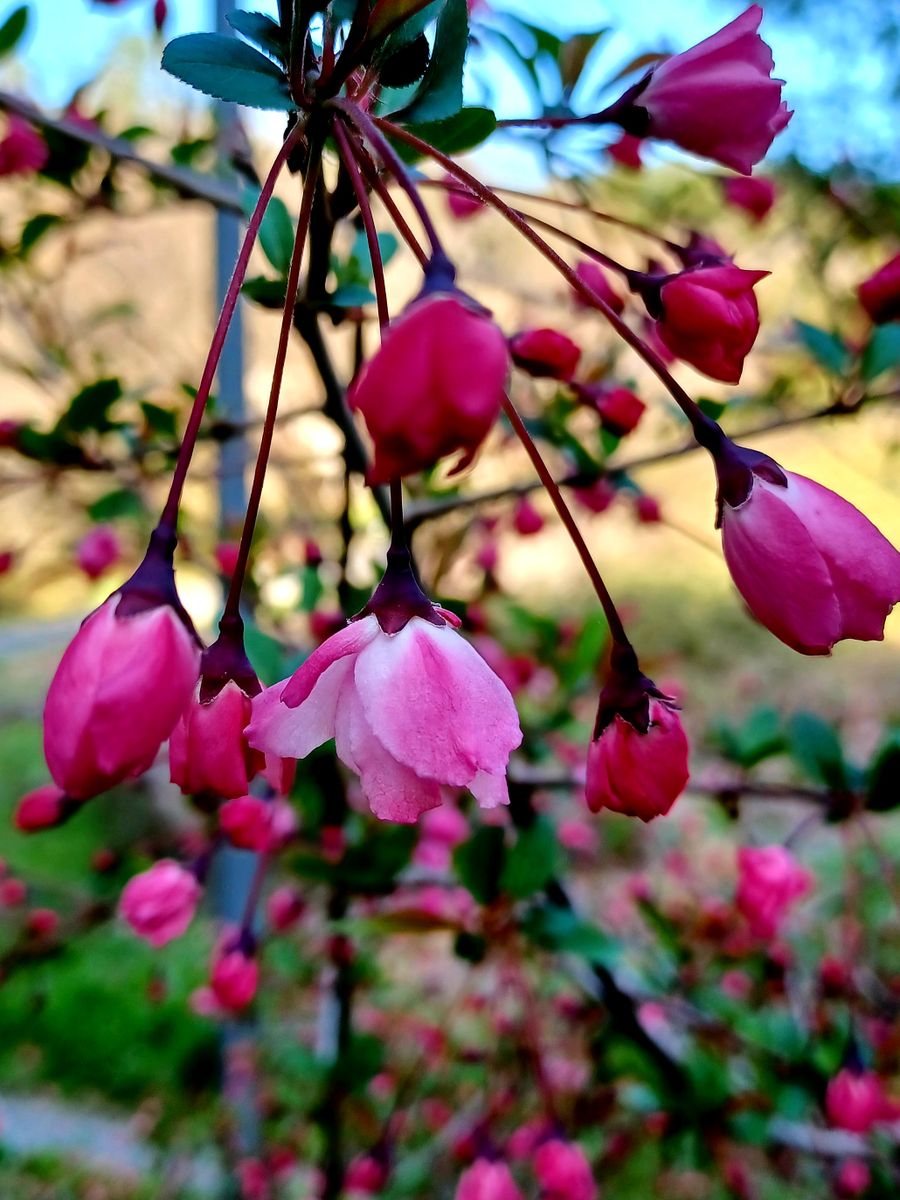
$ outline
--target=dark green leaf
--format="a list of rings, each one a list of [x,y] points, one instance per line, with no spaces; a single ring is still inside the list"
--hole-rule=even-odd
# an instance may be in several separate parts
[[[284,307],[286,296],[286,279],[271,279],[261,276],[256,276],[246,280],[241,289],[242,293],[255,302],[266,308],[279,309]]]
[[[165,49],[162,60],[163,68],[177,78],[204,93],[223,100],[261,109],[290,110],[295,107],[283,71],[257,50],[231,36],[207,33],[186,35],[175,39]]]
[[[720,417],[727,407],[727,403],[719,400],[714,400],[707,397],[703,397],[698,400],[698,405],[704,414],[716,420]]]
[[[260,246],[272,265],[281,275],[286,276],[288,272],[294,244],[294,226],[286,205],[279,197],[273,197],[267,207],[259,231]]]
[[[900,367],[900,324],[888,324],[875,329],[862,355],[861,369],[864,380],[870,381],[886,371]]]
[[[490,904],[500,895],[500,881],[504,868],[505,856],[504,829],[494,826],[483,826],[468,840],[456,848],[453,858],[456,873],[462,883],[479,903]]]
[[[55,214],[47,213],[40,213],[29,219],[23,228],[20,239],[19,254],[25,255],[42,239],[47,232],[63,223],[63,219]]]
[[[848,786],[848,770],[840,740],[834,729],[818,716],[810,712],[801,711],[792,716],[788,725],[789,748],[792,756],[808,777],[815,782],[832,789],[841,789]]]
[[[869,768],[867,784],[867,797],[866,806],[871,810],[880,812],[891,811],[900,807],[900,729],[893,732],[878,750]]]
[[[248,620],[245,625],[245,646],[247,654],[262,683],[267,686],[274,684],[284,676],[284,650],[280,642],[262,631],[254,622]]]
[[[10,14],[0,27],[0,57],[6,56],[13,51],[26,31],[29,19],[29,5],[21,5]]]
[[[753,711],[741,726],[735,727],[723,722],[714,727],[714,737],[725,756],[742,767],[749,768],[785,749],[786,741],[779,712],[770,706],[760,706]]]
[[[547,904],[533,909],[522,924],[522,932],[536,944],[545,949],[575,954],[594,964],[610,967],[614,965],[619,953],[618,944],[594,925],[580,918],[570,909],[551,904]]]
[[[369,39],[374,42],[395,30],[399,33],[408,33],[407,41],[418,35],[435,15],[433,10],[441,5],[433,0],[378,0],[373,7],[369,28]]]
[[[80,433],[89,430],[105,431],[114,427],[108,416],[109,409],[123,394],[120,382],[116,377],[99,380],[83,388],[71,401],[68,409],[60,419],[59,427],[71,432]]]
[[[446,0],[438,19],[430,62],[413,101],[397,118],[405,124],[419,124],[441,121],[454,115],[461,109],[463,100],[463,71],[468,42],[468,12],[466,0]]]
[[[351,1041],[332,1068],[332,1078],[342,1089],[351,1092],[360,1092],[382,1070],[385,1058],[385,1045],[382,1039],[370,1034],[352,1034]]]
[[[394,88],[403,88],[414,84],[422,78],[430,60],[431,49],[426,35],[423,33],[384,59],[379,73],[379,77],[383,87]]]
[[[797,320],[795,325],[799,339],[818,363],[831,373],[840,374],[846,370],[850,361],[850,352],[841,338],[836,334]]]
[[[226,14],[226,19],[233,29],[283,66],[287,64],[288,50],[283,38],[280,25],[270,17],[258,12],[236,10]]]
[[[213,139],[206,137],[201,137],[177,143],[171,148],[170,153],[173,162],[181,166],[193,166],[200,156],[214,145]]]
[[[93,521],[103,523],[122,518],[141,518],[147,513],[144,504],[139,494],[128,489],[117,489],[107,493],[89,506],[88,514]]]
[[[500,880],[501,891],[517,899],[525,898],[543,889],[557,873],[560,865],[560,850],[553,825],[545,818],[541,817],[527,828],[520,831],[514,844],[507,852]]]
[[[140,406],[147,425],[152,432],[168,438],[174,438],[177,430],[177,417],[174,411],[144,400]]]
[[[491,109],[475,106],[469,106],[459,110],[455,115],[444,120],[420,124],[414,123],[409,126],[411,132],[445,154],[455,155],[471,149],[485,141],[496,129],[496,117]],[[401,157],[408,162],[415,162],[421,156],[416,150],[398,140],[394,145]]]
[[[356,283],[340,284],[329,297],[329,303],[335,307],[342,308],[354,308],[363,307],[375,301],[375,297],[371,290],[363,284]]]

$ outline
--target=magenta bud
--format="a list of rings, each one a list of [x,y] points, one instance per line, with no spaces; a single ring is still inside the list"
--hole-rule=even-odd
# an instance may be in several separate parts
[[[590,1165],[582,1149],[576,1144],[554,1138],[543,1143],[536,1151],[533,1162],[534,1173],[541,1188],[542,1200],[596,1200],[598,1192]]]
[[[515,1182],[508,1166],[503,1162],[479,1158],[460,1177],[454,1200],[523,1200],[522,1194]]]
[[[7,119],[7,132],[0,142],[0,176],[29,175],[38,172],[46,165],[49,155],[47,146],[40,134],[24,119],[16,115],[10,115]]]
[[[813,881],[810,873],[800,865],[788,849],[780,844],[764,847],[741,847],[738,851],[738,866],[739,878],[735,901],[737,909],[747,921],[754,936],[768,941],[775,937],[793,905],[810,890]]]
[[[900,254],[897,254],[876,272],[858,286],[857,292],[860,303],[873,322],[880,324],[900,319]]]
[[[522,331],[510,339],[510,349],[515,366],[536,377],[544,377],[567,381],[574,376],[582,351],[570,337],[551,328],[536,328]]]
[[[171,859],[164,859],[129,880],[122,892],[118,911],[137,936],[158,948],[185,933],[193,918],[203,890],[194,874]]]
[[[768,178],[756,176],[735,176],[721,179],[724,196],[728,204],[743,211],[757,223],[763,221],[773,207],[776,199],[776,190],[774,182]]]
[[[53,785],[45,785],[27,794],[20,799],[15,812],[14,821],[16,828],[23,832],[30,833],[56,827],[65,822],[80,806],[73,801],[60,789]]]
[[[91,530],[81,539],[76,549],[76,563],[89,579],[96,580],[121,559],[121,545],[116,531],[109,525],[100,525]]]

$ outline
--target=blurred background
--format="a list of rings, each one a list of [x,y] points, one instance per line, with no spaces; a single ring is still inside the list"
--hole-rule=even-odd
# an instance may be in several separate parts
[[[427,198],[469,289],[508,331],[546,325],[564,329],[583,349],[579,378],[631,387],[648,407],[636,431],[611,440],[551,382],[516,378],[514,395],[563,478],[586,469],[573,445],[587,446],[594,479],[568,493],[652,677],[681,698],[693,748],[693,785],[670,819],[637,829],[620,817],[587,815],[576,777],[593,716],[603,639],[585,579],[519,448],[501,429],[461,482],[439,475],[410,483],[420,569],[434,594],[469,610],[478,647],[513,685],[548,783],[536,795],[596,941],[555,946],[623,973],[637,1003],[680,1003],[642,1015],[693,1078],[691,1128],[674,1121],[678,1092],[592,1023],[545,960],[530,964],[529,988],[546,1004],[551,1085],[598,1166],[604,1196],[815,1198],[838,1191],[845,1160],[870,1163],[869,1196],[896,1196],[896,1144],[819,1143],[823,1086],[845,1061],[849,1039],[896,1084],[900,1046],[900,825],[900,618],[889,619],[884,644],[840,644],[830,659],[801,659],[753,622],[733,592],[714,530],[714,481],[656,381],[492,213],[456,220],[438,187]],[[64,124],[38,124],[50,155],[41,172],[0,179],[0,858],[0,1195],[22,1200],[317,1196],[314,1169],[330,1136],[322,1106],[333,1085],[317,1054],[322,945],[331,927],[315,906],[325,877],[307,861],[319,849],[327,799],[302,772],[294,795],[305,841],[283,872],[315,909],[297,933],[266,948],[270,988],[256,1028],[225,1031],[190,1007],[213,938],[209,921],[159,953],[124,933],[112,915],[122,883],[164,845],[190,845],[199,825],[157,766],[142,785],[97,799],[66,828],[32,839],[12,828],[18,797],[45,781],[38,715],[53,667],[80,620],[134,568],[161,502],[176,440],[209,343],[219,280],[247,197],[246,156],[264,170],[282,132],[279,114],[223,115],[220,141],[210,104],[158,69],[167,38],[217,26],[213,0],[169,0],[161,34],[151,0],[31,0],[26,31],[0,62],[0,97],[24,98]],[[606,135],[495,135],[465,161],[490,183],[583,202],[677,240],[698,229],[770,277],[758,288],[763,328],[738,388],[725,388],[679,364],[677,376],[733,432],[762,429],[752,444],[845,496],[899,543],[900,338],[873,334],[855,290],[900,244],[900,152],[898,137],[900,7],[871,0],[768,0],[763,29],[796,116],[764,165],[776,202],[761,219],[727,199],[720,172],[665,147],[646,147],[640,172],[613,160]],[[391,891],[353,910],[360,972],[359,1034],[345,1063],[346,1157],[366,1154],[400,1113],[402,1170],[378,1195],[449,1197],[490,1079],[534,1081],[506,961],[481,963],[492,936],[483,919],[409,906]],[[341,431],[322,414],[322,386],[301,347],[292,348],[255,567],[248,649],[264,682],[275,682],[376,578],[387,537],[368,491],[343,471]],[[582,109],[639,54],[687,47],[738,14],[734,3],[492,2],[474,13],[466,95],[505,116],[533,113],[561,88],[555,50],[576,34],[597,33],[569,98]],[[240,513],[241,473],[268,390],[283,253],[271,244],[254,253],[238,356],[222,379],[187,492],[178,585],[199,628],[212,628]],[[714,904],[732,904],[735,848],[787,839],[818,879],[783,946],[730,954],[714,927]],[[368,283],[354,230],[340,233],[329,344],[343,380],[349,379],[364,298],[337,300],[338,288]],[[531,208],[633,267],[647,262],[647,240],[574,211]],[[139,158],[218,181],[226,201],[217,205],[119,157],[123,139]],[[388,283],[397,308],[418,289],[415,266],[401,248],[389,260]],[[835,996],[814,989],[829,955],[859,974]],[[739,965],[749,980],[740,1014],[720,981]],[[236,1156],[268,1164],[259,1182],[228,1169]],[[359,816],[349,835],[363,847],[382,845]],[[856,822],[835,799],[875,797]],[[536,531],[522,534],[521,495],[537,508]],[[258,1083],[242,1083],[241,1052],[258,1064]],[[93,150],[70,135],[79,123],[96,133]],[[278,189],[293,214],[296,180]],[[19,6],[0,3],[0,30]]]

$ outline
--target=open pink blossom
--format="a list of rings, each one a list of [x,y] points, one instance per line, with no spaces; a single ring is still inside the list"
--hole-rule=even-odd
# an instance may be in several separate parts
[[[749,492],[744,484],[731,499],[725,494],[721,508],[723,551],[731,576],[754,617],[787,645],[806,655],[828,654],[840,639],[882,640],[887,616],[900,598],[900,554],[862,513],[840,496],[808,478],[786,471],[762,456],[762,466],[750,467]],[[736,448],[739,454],[753,453]]]
[[[44,711],[44,745],[47,764],[54,781],[72,798],[86,799],[147,770],[187,704],[199,672],[199,651],[193,634],[172,604],[162,603],[130,612],[131,595],[116,593],[86,619],[66,651],[50,685]]]
[[[589,809],[596,812],[604,808],[647,821],[667,813],[686,786],[689,778],[688,761],[689,745],[676,709],[663,699],[651,698],[649,704],[649,726],[644,733],[625,716],[617,713],[590,745],[588,752],[586,794]]]
[[[857,293],[861,304],[873,322],[880,324],[900,319],[900,252],[858,286]]]
[[[772,79],[773,60],[771,50],[757,33],[764,11],[756,3],[729,24],[685,52],[670,57],[655,68],[624,99],[621,122],[628,132],[673,142],[685,150],[719,162],[745,175],[765,156],[776,135],[784,129],[792,115],[782,97],[783,80]]]
[[[505,337],[486,311],[450,284],[443,289],[427,290],[386,328],[381,346],[356,377],[348,393],[348,404],[363,415],[376,452],[368,480],[375,484],[432,467],[441,458],[459,451],[462,455],[456,469],[468,466],[499,415],[511,365]]]
[[[501,1161],[491,1161],[480,1157],[461,1175],[455,1195],[455,1200],[523,1200],[522,1194],[517,1186],[507,1165]]]
[[[137,935],[157,948],[184,934],[192,920],[200,898],[202,889],[195,875],[173,860],[166,858],[129,880],[122,893],[119,909],[121,915]]]
[[[553,1138],[540,1146],[535,1154],[533,1164],[535,1175],[540,1185],[542,1200],[596,1200],[597,1188],[590,1165],[582,1149],[576,1144]]]
[[[810,873],[800,865],[789,850],[780,844],[764,847],[741,847],[738,851],[738,867],[739,877],[736,895],[736,907],[747,920],[752,934],[768,941],[776,936],[793,905],[810,890],[813,881]]]
[[[374,814],[384,819],[408,823],[441,803],[441,786],[467,787],[484,808],[508,802],[505,772],[510,752],[520,743],[521,733],[512,697],[477,653],[452,627],[413,615],[396,633],[385,633],[374,612],[351,623],[319,647],[289,679],[264,691],[253,703],[253,717],[246,733],[251,745],[266,752],[302,759],[321,743],[335,737],[338,757],[360,776],[361,786]]]
[[[900,1106],[890,1100],[885,1091],[883,1082],[875,1072],[845,1066],[828,1083],[825,1100],[826,1112],[831,1125],[859,1134],[867,1134],[877,1124],[896,1120],[900,1113]]]

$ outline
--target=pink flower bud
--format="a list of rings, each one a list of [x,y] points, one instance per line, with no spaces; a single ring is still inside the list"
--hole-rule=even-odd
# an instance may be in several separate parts
[[[210,980],[210,989],[218,1005],[227,1012],[240,1012],[251,1004],[256,995],[259,979],[259,968],[255,958],[246,954],[239,947],[226,952],[217,958],[214,964]]]
[[[602,426],[616,436],[623,437],[630,433],[637,427],[647,407],[630,389],[623,387],[612,387],[595,386],[578,388],[579,398],[597,410]]]
[[[215,549],[214,554],[217,564],[222,575],[230,579],[236,569],[239,552],[239,543],[232,541],[226,541],[218,544]]]
[[[596,515],[603,513],[612,505],[618,495],[616,486],[606,477],[601,477],[588,486],[577,487],[573,488],[573,494],[576,500],[586,509]]]
[[[268,753],[301,759],[322,743],[335,737],[338,756],[360,775],[361,787],[374,813],[383,819],[413,823],[422,812],[441,804],[441,786],[467,787],[485,808],[508,802],[505,771],[510,752],[519,744],[521,734],[512,697],[476,651],[448,624],[434,624],[423,616],[412,616],[395,632],[386,634],[374,612],[349,624],[314,651],[291,678],[266,690],[253,701],[253,717],[246,733],[251,745]]]
[[[199,651],[192,632],[172,604],[160,602],[149,608],[139,590],[115,593],[85,620],[63,657],[51,683],[44,710],[44,745],[47,764],[54,781],[73,798],[86,799],[147,770],[188,702],[199,672]]]
[[[877,1124],[895,1119],[899,1108],[887,1097],[881,1080],[874,1072],[843,1067],[828,1083],[825,1100],[826,1113],[832,1125],[859,1134],[867,1134]]]
[[[602,266],[593,260],[583,260],[575,266],[575,273],[579,280],[619,315],[624,309],[625,301],[611,285]],[[578,290],[573,290],[573,296],[576,306],[583,308],[591,308],[590,301]]]
[[[622,112],[621,123],[628,132],[671,141],[687,151],[712,159],[746,175],[765,156],[776,135],[784,129],[792,115],[781,97],[783,80],[770,78],[774,63],[770,49],[757,32],[764,12],[756,3],[728,25],[685,52],[671,57],[656,67],[624,99],[630,100]]]
[[[368,481],[378,484],[431,467],[440,459],[459,450],[463,455],[455,470],[468,466],[499,415],[509,372],[509,357],[505,337],[486,311],[462,293],[455,290],[426,292],[387,327],[380,348],[355,379],[348,393],[349,406],[363,414],[376,451]]]
[[[292,887],[285,885],[274,890],[268,898],[266,909],[269,922],[276,931],[283,932],[295,925],[303,915],[306,906],[303,897]]]
[[[739,468],[746,463],[733,495],[728,495],[729,460],[719,469],[723,550],[733,580],[754,617],[787,645],[804,654],[828,654],[841,639],[882,640],[887,615],[900,599],[900,554],[865,516],[843,498],[810,479],[784,470],[763,455],[755,465],[747,456],[754,453],[736,448]]]
[[[93,529],[81,539],[76,550],[76,560],[79,567],[91,580],[97,579],[121,558],[121,548],[118,536],[111,526],[101,525]]]
[[[576,1144],[554,1139],[541,1144],[536,1153],[533,1164],[535,1175],[540,1185],[543,1200],[596,1200],[597,1188],[590,1165],[580,1147]]]
[[[724,196],[727,203],[746,212],[758,224],[769,214],[776,200],[776,190],[774,182],[770,179],[762,177],[743,176],[725,178],[721,180]]]
[[[59,914],[54,910],[47,908],[35,908],[30,911],[26,919],[26,929],[31,936],[42,939],[52,938],[58,932],[60,921]]]
[[[204,702],[198,689],[179,719],[171,734],[169,746],[170,778],[186,795],[212,795],[228,798],[246,796],[250,782],[263,764],[263,757],[252,750],[246,741],[244,730],[251,717],[251,699],[234,680],[230,680],[210,701]]]
[[[154,27],[158,33],[162,33],[168,16],[168,7],[167,0],[155,0],[153,8],[153,15]]]
[[[480,1158],[461,1176],[455,1195],[455,1200],[523,1200],[522,1194],[516,1185],[507,1165],[501,1161],[494,1162]]]
[[[536,377],[548,377],[564,381],[572,379],[581,356],[581,349],[567,336],[549,327],[521,331],[510,340],[510,349],[515,366]]]
[[[872,275],[858,286],[857,292],[860,303],[874,323],[880,324],[900,319],[900,254],[897,254]]]
[[[641,155],[642,139],[628,133],[623,133],[617,141],[606,147],[606,153],[619,165],[631,170],[638,171],[644,166]]]
[[[538,533],[544,528],[544,520],[540,513],[527,496],[523,496],[518,500],[513,516],[513,523],[516,530],[521,536],[530,536]]]
[[[778,845],[759,848],[741,847],[738,851],[738,864],[739,878],[736,896],[737,910],[746,918],[754,935],[767,940],[775,937],[793,904],[811,889],[812,878],[807,870],[800,865],[786,847]]]
[[[219,809],[219,826],[231,844],[239,848],[259,852],[267,851],[272,841],[272,805],[257,797],[246,795],[238,798],[230,799]]]
[[[370,1195],[376,1195],[381,1192],[387,1182],[388,1174],[387,1164],[373,1155],[361,1155],[352,1160],[348,1166],[344,1182],[345,1190]]]
[[[49,153],[43,138],[22,118],[15,114],[8,117],[7,133],[0,142],[0,176],[21,175],[29,175],[41,170],[47,163]]]
[[[588,752],[586,791],[588,806],[594,813],[606,808],[647,821],[667,813],[685,788],[689,778],[688,762],[689,746],[677,712],[665,699],[650,698],[649,703],[649,724],[645,733],[618,711],[591,743]]]
[[[449,867],[453,849],[470,835],[470,824],[462,812],[453,804],[447,803],[424,814],[419,823],[419,839],[412,860],[418,865],[434,870],[444,870]]]
[[[744,270],[732,265],[695,267],[665,280],[659,288],[659,312],[657,330],[660,338],[672,353],[708,376],[729,383],[739,383],[745,357],[752,348],[759,330],[759,313],[753,287],[770,272]]]
[[[640,493],[635,500],[635,513],[639,521],[644,524],[650,524],[659,523],[662,519],[662,511],[659,501],[654,497],[646,493]]]
[[[835,1183],[838,1194],[843,1197],[853,1197],[861,1195],[869,1188],[871,1181],[871,1172],[866,1162],[860,1159],[849,1159],[841,1164],[836,1175]]]
[[[52,785],[45,785],[21,797],[15,812],[14,821],[16,828],[22,832],[29,833],[55,827],[63,823],[72,813],[77,806],[73,804],[62,790]]]
[[[128,881],[121,895],[119,912],[137,935],[157,948],[184,934],[192,920],[202,893],[201,887],[195,875],[173,860],[165,858]]]
[[[465,220],[484,210],[485,206],[481,200],[462,184],[455,180],[453,176],[445,175],[443,180],[449,185],[445,193],[448,208],[452,216],[458,220]]]
[[[17,907],[24,903],[27,896],[27,889],[25,884],[22,880],[15,878],[7,878],[0,882],[0,907],[7,908]]]
[[[7,551],[0,551],[0,576],[7,574],[12,568],[15,562],[16,556],[13,551],[5,550]]]

